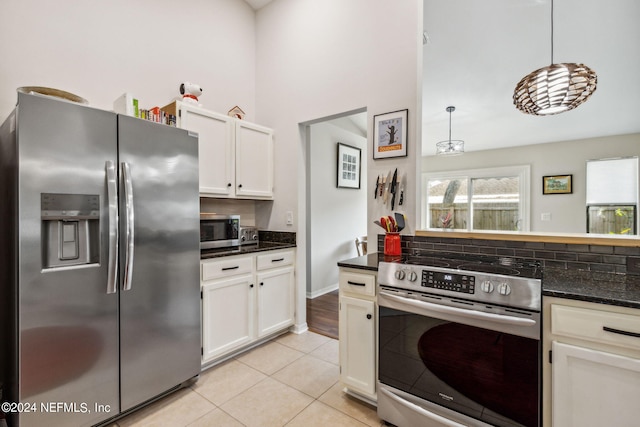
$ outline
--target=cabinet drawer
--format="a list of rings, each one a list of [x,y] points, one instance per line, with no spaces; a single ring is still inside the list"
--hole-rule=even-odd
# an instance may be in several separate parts
[[[243,257],[237,258],[233,257],[212,261],[201,261],[201,276],[203,281],[244,274],[249,274],[253,273],[253,257]]]
[[[339,283],[340,291],[371,296],[375,296],[375,292],[376,276],[371,274],[341,271],[339,275]]]
[[[640,349],[640,316],[582,308],[552,304],[551,309],[551,332],[556,335],[571,337],[633,349]]]
[[[276,267],[285,266],[293,264],[294,258],[294,251],[289,251],[285,252],[270,252],[257,256],[257,270],[263,270]]]

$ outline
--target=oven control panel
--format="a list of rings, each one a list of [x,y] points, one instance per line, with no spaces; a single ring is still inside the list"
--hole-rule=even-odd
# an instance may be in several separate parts
[[[421,286],[424,287],[444,290],[469,294],[474,294],[475,290],[475,276],[466,274],[447,273],[429,270],[422,270],[422,279]]]

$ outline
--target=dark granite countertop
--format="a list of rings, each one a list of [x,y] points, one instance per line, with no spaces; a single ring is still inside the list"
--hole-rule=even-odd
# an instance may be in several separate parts
[[[571,270],[551,268],[546,267],[543,272],[543,296],[548,296],[578,300],[603,304],[634,308],[640,309],[640,276],[629,274],[606,273],[581,270]],[[373,271],[378,271],[378,262],[384,260],[381,254],[374,253],[338,262],[338,266]]]
[[[293,243],[261,241],[259,243],[240,246],[230,248],[208,249],[201,250],[201,260],[215,258],[217,258],[235,255],[241,255],[259,252],[276,250],[280,249],[295,248],[297,244]]]
[[[371,253],[366,255],[353,258],[337,262],[339,267],[344,267],[360,269],[374,271],[378,272],[379,254],[377,253]]]
[[[543,296],[550,296],[633,308],[640,308],[640,276],[629,274],[604,273],[580,270],[569,270],[550,268],[545,268],[543,274]]]

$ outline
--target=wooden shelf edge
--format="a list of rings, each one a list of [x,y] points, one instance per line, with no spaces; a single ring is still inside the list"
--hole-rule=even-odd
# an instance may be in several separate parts
[[[430,237],[472,239],[535,242],[586,245],[616,246],[635,247],[640,247],[640,238],[637,236],[621,236],[611,237],[607,235],[564,234],[542,233],[490,232],[441,231],[433,230],[417,230],[415,235],[422,237]]]

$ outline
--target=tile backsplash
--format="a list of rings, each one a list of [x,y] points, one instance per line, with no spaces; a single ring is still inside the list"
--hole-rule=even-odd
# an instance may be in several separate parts
[[[466,253],[539,260],[542,266],[558,269],[591,271],[595,272],[628,274],[640,274],[640,247],[553,243],[520,241],[487,240],[474,238],[449,238],[443,237],[409,236],[402,235],[402,249],[405,254],[418,254],[422,251],[436,251],[456,253]],[[383,252],[384,235],[378,235],[378,251]]]

